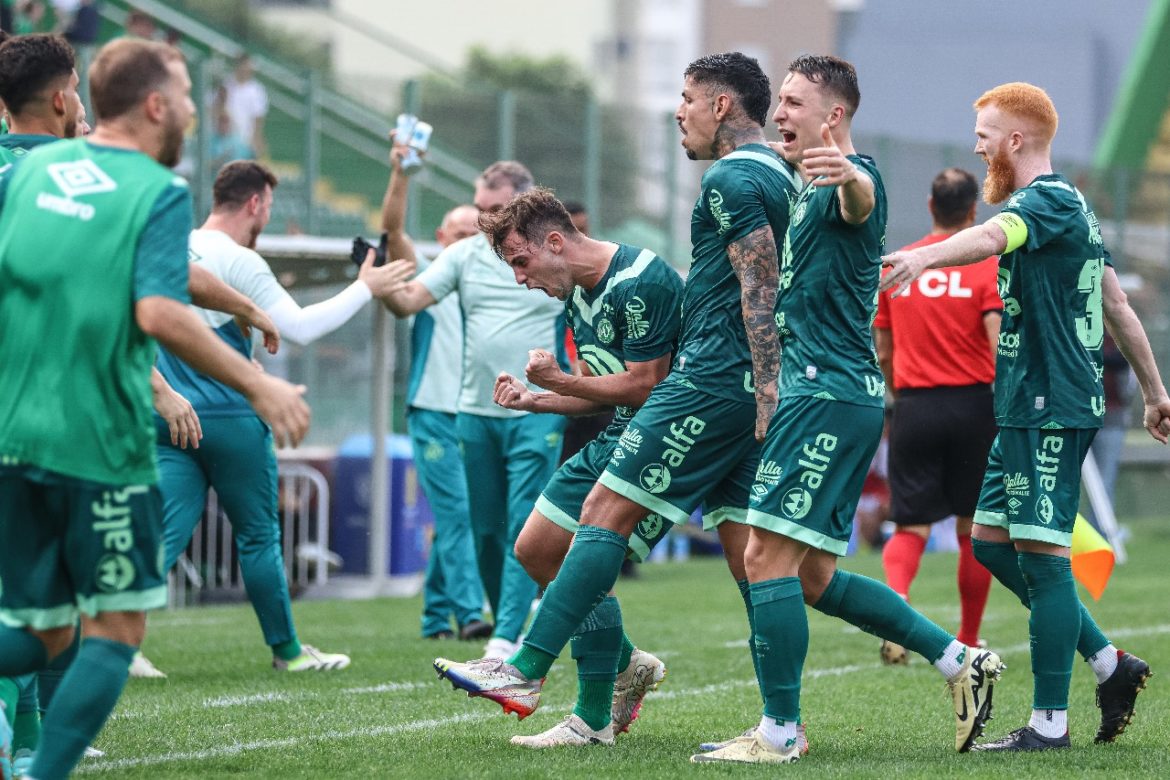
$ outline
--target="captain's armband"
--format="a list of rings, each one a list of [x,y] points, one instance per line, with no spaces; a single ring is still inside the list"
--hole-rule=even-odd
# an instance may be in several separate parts
[[[1012,252],[1025,244],[1028,234],[1026,223],[1017,215],[1009,212],[1001,212],[987,221],[1001,228],[1006,236],[1007,242],[1004,253]]]

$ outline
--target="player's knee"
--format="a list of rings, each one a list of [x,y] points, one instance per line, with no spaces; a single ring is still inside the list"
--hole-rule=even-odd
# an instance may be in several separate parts
[[[555,568],[550,575],[548,562],[542,553],[540,545],[533,543],[533,539],[522,534],[517,540],[513,549],[516,558],[528,574],[539,586],[544,587],[555,577]]]
[[[67,626],[32,632],[44,645],[47,657],[50,661],[69,648],[74,639],[75,625]]]

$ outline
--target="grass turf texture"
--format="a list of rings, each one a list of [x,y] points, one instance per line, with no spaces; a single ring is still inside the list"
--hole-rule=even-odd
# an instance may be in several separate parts
[[[721,560],[706,559],[642,567],[640,578],[618,582],[628,631],[636,643],[666,660],[670,673],[659,691],[649,694],[641,717],[614,747],[534,751],[508,745],[510,735],[536,733],[556,723],[569,711],[577,684],[567,651],[549,676],[541,709],[521,724],[484,699],[467,699],[431,671],[432,656],[476,657],[480,644],[417,639],[420,599],[297,603],[294,610],[302,640],[353,655],[353,666],[343,672],[284,674],[272,670],[254,618],[247,607],[215,607],[156,614],[151,618],[144,651],[170,676],[165,680],[131,680],[114,716],[95,742],[108,756],[82,761],[79,773],[129,778],[326,777],[674,778],[685,773],[705,776],[792,772],[815,777],[923,777],[1034,778],[1107,773],[1115,777],[1170,777],[1170,616],[1164,562],[1170,558],[1170,527],[1163,520],[1131,521],[1130,563],[1117,569],[1103,599],[1089,608],[1116,643],[1148,660],[1157,675],[1139,698],[1136,719],[1115,745],[1091,744],[1098,721],[1092,672],[1078,657],[1072,683],[1070,726],[1073,749],[1056,753],[1003,755],[955,754],[950,702],[939,674],[919,656],[907,667],[880,667],[877,639],[810,610],[811,639],[802,702],[813,752],[794,767],[692,766],[686,762],[701,741],[732,736],[758,721],[761,708],[745,643],[747,628],[740,597]],[[982,632],[1010,667],[995,691],[995,714],[984,737],[997,737],[1025,724],[1030,712],[1031,684],[1025,611],[1006,590],[994,583]],[[911,594],[915,605],[952,631],[958,620],[954,554],[927,554]],[[880,556],[867,554],[843,560],[848,569],[880,578]]]

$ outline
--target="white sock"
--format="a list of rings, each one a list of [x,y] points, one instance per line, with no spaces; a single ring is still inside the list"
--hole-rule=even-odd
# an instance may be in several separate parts
[[[1028,725],[1042,736],[1052,739],[1062,737],[1067,733],[1067,710],[1041,709],[1034,709]]]
[[[1087,660],[1093,671],[1099,684],[1104,682],[1113,674],[1117,667],[1118,663],[1118,651],[1111,643],[1087,659]]]
[[[956,639],[951,641],[939,659],[932,663],[948,681],[953,679],[960,672],[967,657],[973,650],[960,642]]]
[[[759,737],[774,748],[781,749],[795,745],[798,737],[797,721],[783,721],[774,719],[764,714],[761,720],[756,732]]]

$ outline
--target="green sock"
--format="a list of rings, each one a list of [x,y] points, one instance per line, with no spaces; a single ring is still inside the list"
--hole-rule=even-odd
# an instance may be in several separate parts
[[[556,577],[546,590],[541,607],[532,624],[521,648],[508,662],[513,665],[528,679],[544,678],[553,662],[589,613],[606,597],[616,581],[628,544],[622,535],[599,526],[581,525]]]
[[[35,752],[39,746],[41,734],[41,717],[39,711],[35,710],[27,712],[18,712],[13,725],[14,733],[12,747],[13,753],[18,750],[25,749]]]
[[[36,636],[22,629],[0,626],[0,676],[14,677],[35,672],[45,667],[48,661],[45,646]]]
[[[595,731],[602,729],[611,719],[611,709],[614,684],[617,674],[623,633],[620,607],[615,597],[607,596],[583,621],[578,632],[571,639],[571,655],[577,662],[579,695],[573,712]]]
[[[796,721],[800,716],[801,673],[808,649],[809,635],[807,617],[800,580],[796,577],[787,577],[750,584],[750,595],[754,616],[753,644],[758,658],[759,668],[759,683],[764,700],[764,714],[775,720]]]
[[[1071,570],[1070,559],[1044,554],[1020,552],[1018,556],[1020,569],[1027,585],[1030,603],[1034,606],[1030,611],[1029,626],[1032,671],[1034,678],[1034,709],[1067,709],[1073,659],[1080,630],[1081,610]]]
[[[995,578],[1017,596],[1023,605],[1030,609],[1030,602],[1028,591],[1020,565],[1018,554],[1013,544],[990,542],[973,538],[972,543],[976,559],[993,574]],[[1080,607],[1080,631],[1077,643],[1077,651],[1083,658],[1087,659],[1094,655],[1110,643],[1079,599]]]
[[[295,638],[288,641],[272,645],[272,650],[275,656],[285,661],[290,661],[298,657],[304,651],[298,639]]]
[[[20,694],[20,689],[16,680],[10,677],[0,678],[0,703],[3,707],[3,713],[10,726],[13,726],[16,713],[17,704]]]
[[[749,626],[749,648],[758,688],[763,699],[763,692],[759,656],[753,639],[755,635],[755,618],[750,589],[750,582],[746,579],[736,580],[736,584],[739,589],[746,608]]]
[[[113,709],[125,685],[136,647],[103,638],[83,638],[77,657],[64,678],[43,723],[44,743],[54,745],[52,750],[38,750],[29,775],[40,778],[65,778],[80,759],[85,749],[99,732]]]
[[[859,574],[837,570],[818,602],[813,605],[818,611],[841,618],[864,631],[880,638],[894,642],[920,654],[932,663],[940,658],[954,637],[919,613],[887,585]]]
[[[47,666],[37,674],[37,693],[41,714],[47,711],[54,695],[70,665],[76,658],[80,644],[80,623],[75,628],[73,642],[63,651],[49,662]]]
[[[622,636],[622,646],[619,655],[617,669],[619,673],[624,670],[629,666],[635,646],[623,629]]]

